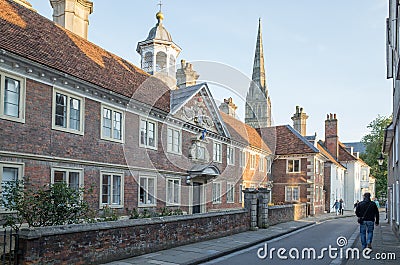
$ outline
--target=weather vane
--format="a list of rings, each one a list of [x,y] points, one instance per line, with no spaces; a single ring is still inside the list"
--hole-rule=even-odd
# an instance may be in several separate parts
[[[160,0],[159,5],[158,3],[159,7],[159,11],[161,12],[162,2],[162,0]]]

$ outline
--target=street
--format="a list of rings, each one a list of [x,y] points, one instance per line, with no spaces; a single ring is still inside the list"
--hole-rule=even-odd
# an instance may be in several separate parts
[[[228,265],[241,264],[329,264],[336,259],[329,256],[329,247],[331,246],[332,254],[339,254],[340,248],[338,246],[345,244],[343,249],[350,246],[346,246],[345,241],[348,240],[358,227],[354,217],[348,218],[341,218],[326,221],[282,237],[274,239],[247,249],[240,251],[203,264],[230,264]],[[313,258],[313,254],[311,248],[315,249],[315,258]],[[337,242],[339,237],[344,237],[346,240],[342,239]],[[321,254],[323,248],[327,248],[322,255]],[[279,256],[287,258],[285,259],[279,258]],[[283,248],[287,251],[281,250],[277,250]],[[304,253],[304,259],[301,258]],[[293,248],[299,250],[297,252]],[[338,250],[332,249],[337,248]]]

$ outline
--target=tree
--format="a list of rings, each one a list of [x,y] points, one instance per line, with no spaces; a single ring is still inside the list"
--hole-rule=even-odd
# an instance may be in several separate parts
[[[384,162],[382,166],[379,166],[377,159],[381,155],[384,136],[385,130],[392,120],[392,118],[378,115],[378,117],[370,123],[367,127],[371,132],[362,138],[362,141],[366,147],[366,152],[360,156],[367,164],[371,167],[370,174],[376,178],[376,197],[386,197],[387,183],[387,158],[388,157],[384,156]]]
[[[29,185],[25,186],[23,181],[18,180],[4,183],[2,191],[3,195],[1,200],[2,206],[10,213],[5,216],[6,221],[4,226],[10,226],[18,230],[22,223],[26,222],[29,227],[38,227],[79,223],[90,220],[91,212],[88,203],[82,199],[84,189],[77,189],[69,187],[66,183],[57,183],[36,188]]]

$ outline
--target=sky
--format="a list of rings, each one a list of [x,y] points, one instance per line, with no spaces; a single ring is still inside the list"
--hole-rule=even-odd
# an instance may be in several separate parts
[[[317,0],[288,0],[284,1],[266,0],[235,1],[229,0],[163,0],[164,26],[171,34],[174,42],[181,47],[182,51],[177,61],[184,59],[189,62],[194,62],[194,69],[200,74],[200,80],[208,82],[215,98],[219,101],[231,96],[238,107],[238,118],[244,120],[244,101],[251,77],[259,19],[261,17],[267,84],[272,103],[272,116],[274,125],[292,124],[291,118],[295,112],[296,106],[301,106],[309,117],[307,121],[307,134],[312,136],[315,132],[320,140],[324,138],[324,122],[328,113],[337,113],[339,128],[339,139],[343,142],[360,141],[363,136],[369,132],[367,125],[379,116],[390,116],[392,109],[392,80],[386,79],[386,18],[388,14],[388,0],[339,0],[335,1]],[[89,18],[89,41],[135,64],[140,67],[140,57],[136,50],[137,43],[145,39],[149,31],[157,23],[155,15],[159,8],[157,0],[94,0],[94,12]],[[52,19],[52,10],[49,0],[28,0],[42,16]]]

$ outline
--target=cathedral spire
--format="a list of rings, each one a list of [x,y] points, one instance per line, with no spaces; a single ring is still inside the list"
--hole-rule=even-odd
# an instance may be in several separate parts
[[[258,32],[257,36],[257,40],[254,59],[253,70],[252,79],[263,91],[266,90],[265,74],[264,57],[263,46],[262,37],[261,18],[259,18]]]
[[[245,123],[255,128],[261,128],[268,127],[272,125],[271,120],[271,103],[266,82],[265,68],[264,61],[264,55],[262,39],[261,17],[259,21],[257,38],[256,45],[253,68],[252,79],[246,98],[245,119]]]

